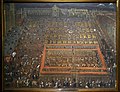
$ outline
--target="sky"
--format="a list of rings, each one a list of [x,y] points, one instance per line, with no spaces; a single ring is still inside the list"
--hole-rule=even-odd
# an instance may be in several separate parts
[[[82,7],[86,8],[85,7],[91,8],[89,7],[96,8],[106,8],[115,9],[115,5],[112,3],[16,3],[16,7],[19,7],[17,8],[22,7],[36,7],[49,8],[53,7],[55,5],[61,8],[84,8]]]

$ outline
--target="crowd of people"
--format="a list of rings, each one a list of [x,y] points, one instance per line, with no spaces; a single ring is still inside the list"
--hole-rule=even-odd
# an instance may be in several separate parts
[[[99,44],[97,41],[97,37],[95,24],[92,24],[92,19],[85,19],[85,21],[81,19],[75,18],[53,18],[34,16],[28,16],[24,18],[24,21],[19,30],[21,35],[17,35],[21,37],[19,37],[17,45],[15,45],[15,49],[11,49],[10,55],[4,57],[4,80],[5,88],[22,88],[27,87],[32,88],[30,87],[39,88],[114,88],[116,85],[116,80],[115,75],[112,75],[116,72],[115,67],[116,69],[115,62],[112,65],[112,61],[115,59],[112,60],[112,53],[110,57],[106,57],[105,59],[107,67],[107,68],[111,67],[108,69],[109,75],[102,75],[96,76],[98,75],[93,76],[85,75],[72,75],[74,74],[66,75],[61,75],[63,74],[57,75],[42,75],[40,72],[41,62],[43,54],[44,45],[47,44],[53,44],[58,43],[56,44],[63,43],[61,44],[69,43],[69,44],[73,43],[77,43],[78,39],[84,44],[89,44],[91,40],[93,44]],[[74,63],[72,58],[67,58],[59,57],[59,54],[68,54],[68,56],[72,54],[74,54],[70,52],[58,52],[60,51],[53,53],[56,55],[58,54],[58,58],[56,60],[56,56],[54,58],[46,57],[45,64],[45,66],[66,66],[65,63],[67,63],[67,68],[69,65],[72,66],[72,63],[79,65],[78,67],[80,66],[101,67],[101,62],[98,57],[96,52],[83,51],[83,52],[76,51],[75,54],[78,55],[84,55],[86,56],[82,57],[75,58]],[[10,41],[6,40],[5,40],[6,45]],[[50,57],[52,52],[48,53]],[[9,39],[7,35],[5,39]],[[54,26],[52,21],[54,21],[55,20]],[[15,31],[12,28],[11,32]],[[67,23],[63,23],[64,20]],[[16,33],[19,33],[17,29]],[[58,40],[55,43],[54,40]],[[58,71],[57,69],[53,71]],[[18,38],[14,38],[12,39],[16,39]],[[64,70],[67,71],[69,70]]]
[[[89,67],[100,67],[102,66],[101,61],[99,58],[99,56],[97,52],[93,51],[81,51],[80,53],[80,50],[74,51],[74,52],[73,54],[72,50],[68,51],[64,50],[59,50],[61,51],[57,50],[49,51],[49,48],[46,54],[45,66],[50,66],[48,67],[53,66],[57,66],[55,67],[60,66],[64,66],[69,67],[75,64],[76,65],[78,65],[75,67],[82,67],[80,66]]]

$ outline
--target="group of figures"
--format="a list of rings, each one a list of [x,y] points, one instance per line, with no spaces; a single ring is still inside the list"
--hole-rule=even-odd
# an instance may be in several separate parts
[[[97,18],[91,14],[87,11],[84,11],[85,12],[86,16],[83,17],[85,18],[73,17],[55,17],[57,16],[52,17],[42,16],[41,15],[37,16],[33,14],[24,16],[23,22],[20,26],[13,28],[6,33],[5,40],[5,47],[4,70],[4,80],[5,88],[24,88],[28,87],[41,88],[115,88],[116,86],[116,68],[115,59],[112,53],[110,52],[105,51],[105,47],[107,47],[106,43],[103,44],[103,40],[102,42],[101,39],[104,39],[101,32],[99,27],[98,26],[95,21]],[[79,74],[65,74],[67,75],[61,74],[54,74],[50,75],[46,74],[41,74],[40,70],[43,56],[44,54],[44,49],[46,46],[46,55],[44,63],[44,67],[57,67],[59,68],[55,70],[56,69],[51,69],[43,68],[43,71],[49,71],[47,72],[56,71],[68,71],[69,69],[64,70],[64,69],[58,67],[74,67],[74,68],[78,67],[94,67],[98,68],[102,67],[101,59],[97,50],[93,50],[91,49],[96,49],[95,46],[97,45],[100,47],[101,51],[104,56],[105,61],[107,69],[108,74],[106,75],[88,75],[84,74],[79,76]],[[81,48],[73,46],[59,46],[59,45],[63,44],[83,44]],[[57,48],[55,45],[51,46],[49,44],[59,44]],[[48,50],[51,49],[57,49],[62,49],[64,50]],[[87,48],[92,50],[82,50],[80,49],[85,49]],[[80,70],[78,71],[86,72],[86,70]],[[70,52],[69,50],[65,51],[64,49],[70,49]],[[94,73],[97,70],[93,70]],[[78,12],[84,12],[80,11]],[[87,70],[90,71],[92,70]]]

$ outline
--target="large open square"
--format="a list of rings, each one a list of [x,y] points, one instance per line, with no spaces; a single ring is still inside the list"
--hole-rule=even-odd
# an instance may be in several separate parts
[[[13,88],[17,89],[22,88],[34,88],[45,89],[52,88],[50,89],[59,88],[63,88],[92,89],[92,88],[96,89],[100,89],[104,88],[106,89],[110,88],[115,89],[117,81],[116,76],[116,66],[117,68],[116,61],[116,9],[113,3],[70,3],[63,3],[65,4],[57,3],[24,3],[20,4],[15,3],[11,4],[5,4],[5,13],[6,17],[5,18],[6,22],[5,26],[6,28],[4,40],[4,85],[7,90]]]

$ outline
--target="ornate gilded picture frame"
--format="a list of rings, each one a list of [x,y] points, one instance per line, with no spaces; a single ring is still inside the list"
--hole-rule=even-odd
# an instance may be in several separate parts
[[[72,92],[77,91],[118,91],[119,85],[118,73],[120,52],[119,47],[119,0],[3,0],[2,3],[2,48],[2,67],[3,71],[2,75],[3,85],[3,91],[38,91],[42,92],[57,91],[55,92],[61,91],[65,92],[68,91]]]

